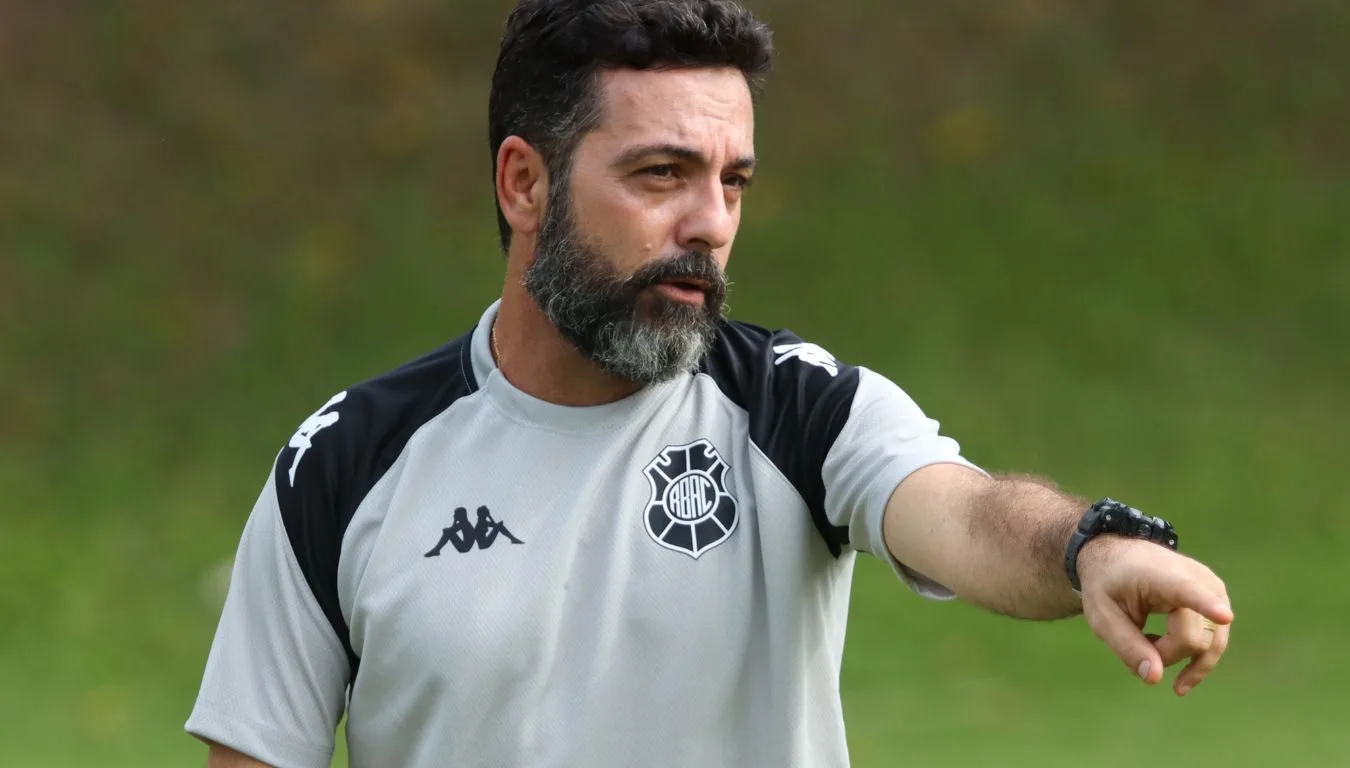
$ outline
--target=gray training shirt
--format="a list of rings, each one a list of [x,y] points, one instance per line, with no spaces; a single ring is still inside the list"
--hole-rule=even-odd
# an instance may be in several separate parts
[[[543,402],[513,387],[494,367],[488,339],[495,302],[472,332],[417,360],[338,394],[306,421],[283,448],[242,533],[226,602],[186,730],[282,768],[327,767],[344,712],[351,765],[375,768],[469,766],[847,766],[839,680],[855,552],[883,557],[906,585],[931,598],[952,596],[894,560],[882,542],[883,509],[898,483],[921,466],[942,462],[973,465],[901,389],[874,371],[848,365],[791,334],[725,320],[700,369],[606,406],[566,407]]]

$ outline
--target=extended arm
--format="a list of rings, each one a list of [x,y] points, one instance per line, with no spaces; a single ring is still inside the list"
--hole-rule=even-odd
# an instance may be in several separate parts
[[[935,464],[914,472],[896,489],[886,507],[883,528],[887,550],[905,566],[946,587],[962,599],[995,612],[1026,619],[1055,619],[1083,613],[1092,629],[1134,671],[1149,684],[1161,679],[1163,667],[1193,656],[1192,664],[1177,678],[1176,692],[1184,694],[1209,672],[1226,647],[1232,615],[1225,586],[1210,569],[1188,557],[1149,542],[1109,536],[1094,538],[1080,553],[1078,569],[1083,588],[1081,597],[1073,591],[1063,568],[1064,553],[1073,530],[1090,502],[1062,493],[1044,481],[1018,476],[989,477],[959,464]],[[1141,631],[1150,613],[1169,613],[1168,634],[1155,641]],[[1220,626],[1209,629],[1202,620],[1207,617]]]
[[[824,493],[815,511],[823,537],[834,552],[846,547],[888,559],[899,577],[920,593],[935,597],[955,596],[998,613],[1029,619],[1054,619],[1082,613],[1089,627],[1146,683],[1158,683],[1166,666],[1191,658],[1174,683],[1177,694],[1184,695],[1215,666],[1226,647],[1233,617],[1224,584],[1207,567],[1173,550],[1148,541],[1108,535],[1095,537],[1080,549],[1076,562],[1082,596],[1074,592],[1063,565],[1067,544],[1090,502],[1061,493],[1048,483],[1024,477],[990,477],[962,455],[957,441],[940,433],[938,422],[926,415],[914,400],[889,379],[865,368],[846,366],[816,347],[809,358],[776,358],[770,367],[776,414],[807,414],[797,426],[794,450],[784,452],[812,503],[812,478],[823,481]],[[1158,639],[1142,633],[1149,614],[1168,614],[1167,633]],[[799,352],[803,347],[786,336],[776,339],[773,349]],[[811,447],[827,449],[819,465]]]
[[[1091,502],[1061,493],[1043,481],[1021,477],[991,477],[957,464],[936,464],[917,471],[898,486],[887,507],[883,531],[888,549],[906,566],[947,587],[964,600],[996,612],[1024,619],[1057,619],[1080,613],[1082,600],[1073,591],[1062,567],[1064,552],[1076,523]]]

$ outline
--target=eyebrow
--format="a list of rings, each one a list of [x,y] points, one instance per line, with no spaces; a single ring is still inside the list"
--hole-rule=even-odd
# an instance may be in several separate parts
[[[667,143],[658,143],[634,147],[621,154],[614,162],[614,166],[626,166],[652,156],[666,156],[685,162],[697,164],[705,167],[711,165],[709,159],[700,152],[689,147]],[[727,164],[726,170],[751,171],[756,167],[756,159],[752,156],[742,156]]]

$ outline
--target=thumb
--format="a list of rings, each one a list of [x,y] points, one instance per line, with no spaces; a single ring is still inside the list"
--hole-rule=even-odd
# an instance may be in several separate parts
[[[1094,634],[1110,648],[1135,675],[1150,685],[1162,679],[1163,665],[1157,650],[1142,631],[1114,601],[1104,600],[1089,615],[1089,625]]]

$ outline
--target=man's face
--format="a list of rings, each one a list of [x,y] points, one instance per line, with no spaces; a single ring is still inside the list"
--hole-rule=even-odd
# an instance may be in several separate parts
[[[660,71],[608,70],[600,78],[602,116],[599,126],[579,141],[568,174],[551,180],[550,197],[533,262],[525,275],[525,287],[559,330],[589,358],[614,375],[643,383],[663,380],[694,367],[712,341],[723,309],[727,287],[724,272],[740,219],[741,196],[753,170],[753,109],[750,91],[741,72],[731,68]]]

